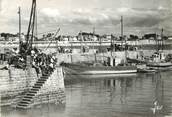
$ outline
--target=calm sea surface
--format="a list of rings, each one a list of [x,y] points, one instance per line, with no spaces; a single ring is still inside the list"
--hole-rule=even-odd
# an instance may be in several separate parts
[[[65,81],[66,93],[66,104],[64,105],[48,104],[44,105],[40,105],[28,110],[20,110],[14,109],[10,107],[3,107],[1,110],[1,116],[4,117],[168,117],[172,116],[172,72],[157,72],[159,73],[147,74],[138,74],[129,76],[121,77],[110,77],[106,76],[103,78],[92,78],[77,76],[67,76]],[[153,114],[154,103],[156,100],[157,104],[161,109],[159,109]]]

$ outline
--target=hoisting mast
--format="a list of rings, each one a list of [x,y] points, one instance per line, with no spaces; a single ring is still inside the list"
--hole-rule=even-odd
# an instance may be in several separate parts
[[[36,20],[35,22],[36,17],[35,19],[36,15],[36,0],[32,0],[32,4],[30,16],[29,24],[26,37],[26,41],[24,42],[20,42],[20,54],[24,54],[26,56],[31,54],[31,52],[33,45],[32,46],[34,37],[35,25]]]

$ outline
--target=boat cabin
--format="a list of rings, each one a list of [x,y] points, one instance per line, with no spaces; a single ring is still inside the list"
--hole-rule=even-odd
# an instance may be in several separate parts
[[[123,63],[122,59],[120,58],[114,57],[116,58],[110,57],[107,58],[108,63],[107,61],[109,67],[110,66],[117,66]]]
[[[152,56],[153,59],[152,59],[154,62],[158,62],[165,61],[166,55],[165,53],[161,52],[155,52]]]

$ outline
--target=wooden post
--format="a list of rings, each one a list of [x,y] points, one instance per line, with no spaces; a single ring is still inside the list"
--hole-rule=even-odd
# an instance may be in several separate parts
[[[71,62],[72,64],[73,62],[73,60],[72,53],[70,54]]]
[[[97,62],[97,58],[96,53],[94,53],[95,57],[95,62]]]
[[[113,66],[113,57],[110,57],[110,66]]]

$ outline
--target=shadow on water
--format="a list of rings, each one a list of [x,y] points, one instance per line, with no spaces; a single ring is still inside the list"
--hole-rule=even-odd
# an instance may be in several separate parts
[[[133,76],[127,77],[126,76],[122,77],[110,77],[94,78],[90,78],[82,76],[72,75],[74,76],[66,76],[65,80],[66,94],[66,105],[62,105],[50,104],[40,105],[26,111],[23,111],[10,108],[2,108],[2,114],[8,117],[23,117],[24,115],[27,117],[54,117],[58,116],[65,117],[121,117],[163,117],[172,115],[172,73],[170,72],[161,72],[154,74],[137,74]]]

